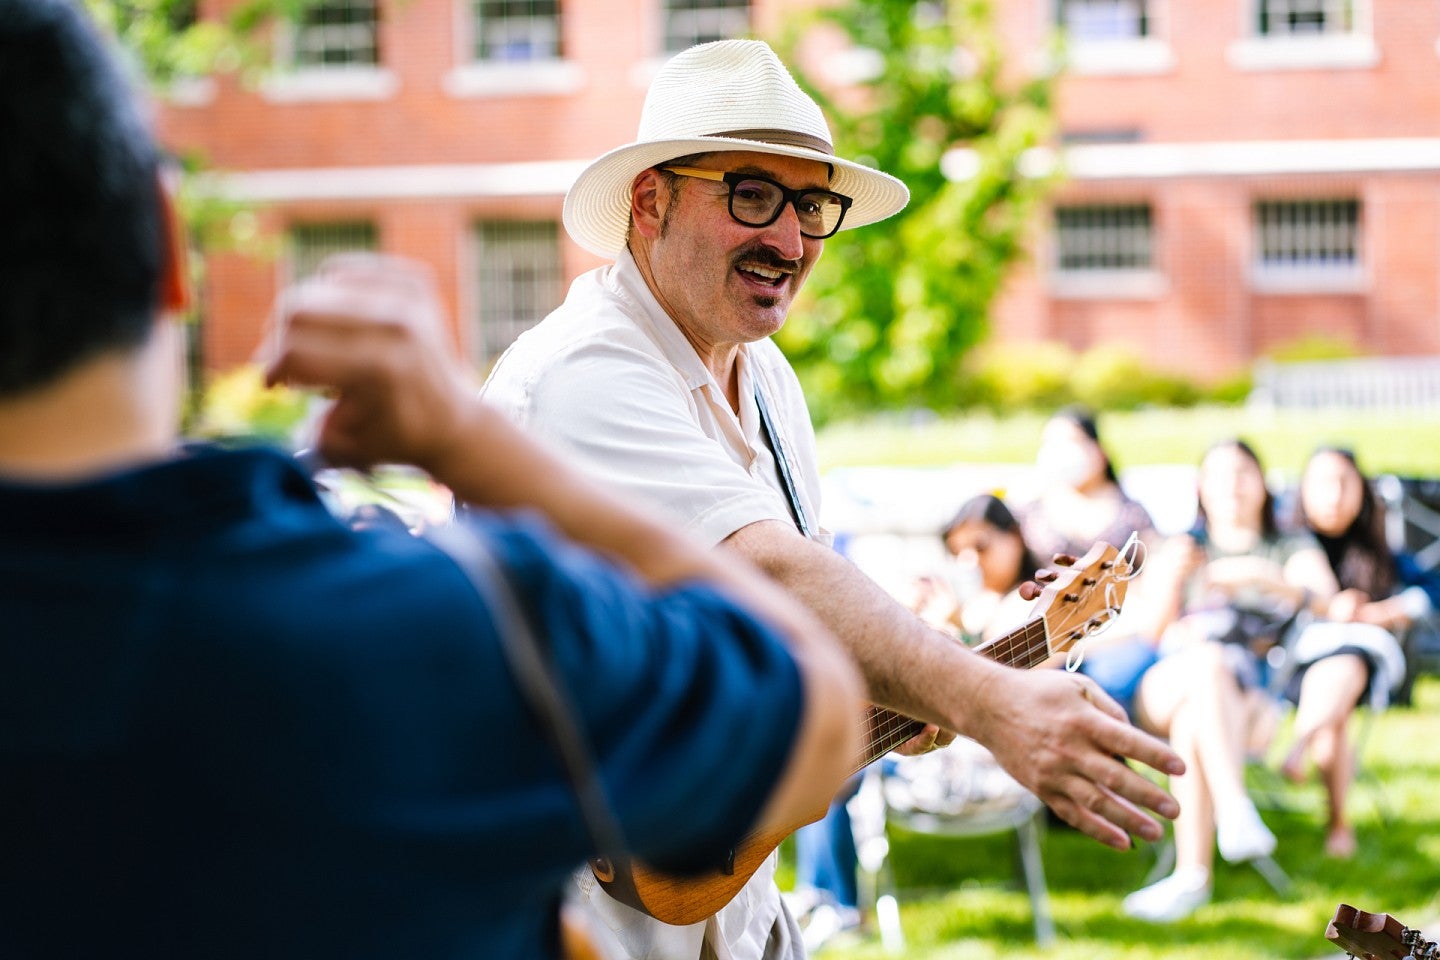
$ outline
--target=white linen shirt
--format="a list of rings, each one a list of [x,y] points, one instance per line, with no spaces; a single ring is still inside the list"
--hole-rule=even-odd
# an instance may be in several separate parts
[[[723,392],[688,340],[655,300],[627,249],[614,264],[576,278],[564,303],[535,327],[525,333],[501,356],[481,393],[531,435],[570,452],[581,469],[661,509],[711,546],[750,523],[771,518],[794,524],[774,459],[763,439],[754,394],[757,384],[766,400],[810,527],[818,540],[830,537],[818,528],[820,482],[813,431],[797,378],[778,348],[768,339],[742,345],[738,353],[740,416],[731,410]]]
[[[531,436],[560,448],[585,472],[657,507],[688,532],[712,546],[751,523],[768,519],[794,524],[777,465],[764,440],[754,391],[762,391],[814,540],[829,543],[830,535],[818,527],[820,482],[813,431],[797,378],[778,348],[768,339],[740,346],[737,359],[740,405],[739,417],[691,344],[654,298],[627,249],[614,264],[576,278],[563,305],[523,335],[500,357],[481,393]],[[635,960],[682,960],[699,956],[702,939],[708,940],[718,960],[759,960],[783,906],[773,878],[777,858],[772,854],[737,896],[710,920],[684,927],[662,924],[608,897],[585,868],[575,874],[581,894]]]

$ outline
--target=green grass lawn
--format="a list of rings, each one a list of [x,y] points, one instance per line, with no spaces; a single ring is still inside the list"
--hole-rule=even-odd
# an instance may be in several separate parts
[[[1117,466],[1172,463],[1196,464],[1209,444],[1229,436],[1243,436],[1256,446],[1269,468],[1296,476],[1311,450],[1320,443],[1343,444],[1356,451],[1365,470],[1440,477],[1440,415],[1399,415],[1364,412],[1260,412],[1236,406],[1105,413],[1100,418],[1101,434]],[[950,418],[892,416],[831,424],[818,434],[822,468],[876,464],[934,466],[960,462],[1028,462],[1033,460],[1045,414],[1024,413],[998,418],[982,413]]]
[[[1050,827],[1043,841],[1043,853],[1058,943],[1046,951],[1034,946],[1028,897],[1016,880],[1013,834],[971,839],[940,838],[893,832],[891,854],[910,960],[1012,960],[1019,957],[1146,960],[1300,958],[1338,955],[1323,938],[1324,927],[1340,902],[1392,915],[1436,937],[1440,907],[1440,679],[1431,677],[1417,684],[1415,707],[1391,709],[1375,719],[1363,760],[1365,771],[1350,801],[1359,837],[1359,854],[1347,863],[1328,859],[1322,854],[1323,798],[1318,784],[1284,788],[1286,808],[1262,811],[1280,841],[1275,859],[1290,876],[1294,887],[1284,899],[1275,894],[1252,867],[1218,864],[1212,903],[1174,925],[1154,925],[1126,918],[1120,911],[1121,897],[1141,884],[1153,861],[1150,849],[1114,852],[1065,827]],[[876,960],[888,956],[874,935],[821,950],[824,960]],[[1391,816],[1383,820],[1377,800],[1382,796]]]

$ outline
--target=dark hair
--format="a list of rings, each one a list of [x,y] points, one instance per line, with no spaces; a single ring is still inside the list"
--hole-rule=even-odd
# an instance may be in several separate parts
[[[1013,588],[1032,576],[1040,566],[1030,547],[1026,544],[1020,524],[1012,512],[1002,499],[991,494],[980,494],[964,502],[940,533],[942,543],[948,547],[948,538],[957,527],[977,519],[1003,533],[1013,533],[1020,541],[1022,549],[1021,561],[1014,580],[1009,586]]]
[[[1073,405],[1058,410],[1051,416],[1051,420],[1064,420],[1079,428],[1095,445],[1101,455],[1104,466],[1104,475],[1111,484],[1119,486],[1119,482],[1110,457],[1099,437],[1097,422],[1094,415],[1085,407]]]
[[[1279,529],[1274,498],[1265,479],[1265,471],[1257,453],[1245,440],[1236,437],[1219,441],[1211,445],[1201,459],[1202,463],[1213,451],[1227,447],[1235,448],[1251,461],[1261,477],[1264,497],[1261,509],[1261,535],[1268,540],[1279,536]],[[1203,501],[1197,494],[1196,502],[1197,508],[1195,523],[1190,534],[1203,542],[1208,526],[1208,518],[1205,512]]]
[[[1373,599],[1383,599],[1391,595],[1396,585],[1396,568],[1385,534],[1385,518],[1383,504],[1379,501],[1351,451],[1340,447],[1322,446],[1313,451],[1306,466],[1320,455],[1333,454],[1346,461],[1359,480],[1362,493],[1359,511],[1347,529],[1338,536],[1330,536],[1317,530],[1305,511],[1303,495],[1299,499],[1298,517],[1301,523],[1316,536],[1342,589],[1358,589]]]
[[[67,0],[0,0],[0,246],[0,398],[46,385],[80,363],[108,351],[138,346],[148,337],[156,310],[164,260],[164,229],[158,191],[159,152],[147,130],[128,81],[86,18]]]

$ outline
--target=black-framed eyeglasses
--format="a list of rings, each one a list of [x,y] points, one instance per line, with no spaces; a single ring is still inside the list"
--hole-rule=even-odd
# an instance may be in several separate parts
[[[729,191],[729,213],[736,222],[753,227],[767,227],[778,219],[787,203],[794,206],[802,235],[814,239],[826,239],[837,232],[852,201],[850,197],[820,187],[792,190],[771,179],[753,174],[717,171],[683,166],[661,166],[661,170],[682,176],[726,183]]]

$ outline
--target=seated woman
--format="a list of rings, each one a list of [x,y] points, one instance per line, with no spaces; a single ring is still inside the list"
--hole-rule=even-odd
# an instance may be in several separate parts
[[[1420,587],[1402,588],[1394,559],[1386,543],[1383,508],[1349,451],[1324,447],[1312,454],[1302,476],[1299,501],[1299,520],[1318,540],[1341,589],[1324,610],[1326,621],[1304,627],[1291,646],[1292,658],[1300,664],[1286,686],[1285,696],[1297,705],[1294,744],[1282,764],[1282,772],[1295,782],[1303,778],[1307,756],[1314,760],[1326,790],[1329,813],[1325,849],[1330,856],[1353,856],[1357,840],[1345,816],[1345,797],[1353,776],[1353,756],[1347,733],[1349,718],[1361,700],[1381,709],[1405,676],[1404,652],[1392,634],[1430,611],[1430,599]]]
[[[1024,623],[1027,602],[1020,597],[1017,588],[1040,568],[1036,558],[1026,545],[1016,518],[1001,499],[987,493],[967,499],[940,534],[951,562],[941,574],[922,577],[917,586],[913,609],[929,622],[972,643],[993,638]]]
[[[1271,855],[1277,843],[1245,791],[1243,770],[1257,706],[1266,699],[1259,692],[1262,662],[1246,642],[1239,625],[1263,619],[1262,611],[1311,603],[1324,607],[1337,588],[1324,554],[1309,534],[1282,535],[1276,524],[1273,503],[1256,453],[1241,440],[1227,440],[1209,449],[1199,467],[1197,525],[1186,548],[1185,576],[1174,579],[1173,606],[1181,615],[1164,634],[1161,659],[1142,676],[1136,698],[1137,724],[1166,738],[1186,760],[1188,772],[1171,783],[1182,810],[1175,821],[1176,867],[1171,875],[1128,896],[1122,905],[1128,915],[1155,921],[1176,921],[1209,900],[1215,846],[1226,861],[1237,862]]]
[[[1016,511],[1026,541],[1045,560],[1056,554],[1082,555],[1098,540],[1119,547],[1135,532],[1148,544],[1156,539],[1153,521],[1146,509],[1122,491],[1110,458],[1101,443],[1095,418],[1081,408],[1069,407],[1054,414],[1043,428],[1035,463],[1045,485],[1039,496]]]
[[[1022,625],[1030,617],[1031,603],[1021,596],[1018,588],[1041,567],[1041,558],[1030,548],[1017,518],[1002,499],[985,493],[965,502],[940,534],[951,563],[943,573],[922,578],[916,589],[916,611],[929,622],[973,644],[1000,636]],[[1098,636],[1088,639],[1078,669],[1092,679],[1133,716],[1133,695],[1140,676],[1156,659],[1151,633],[1143,629],[1144,616],[1135,611],[1146,606],[1143,598],[1133,588],[1119,620]],[[1069,555],[1084,555],[1093,544],[1087,544]],[[1054,657],[1048,666],[1060,666],[1067,658]]]

